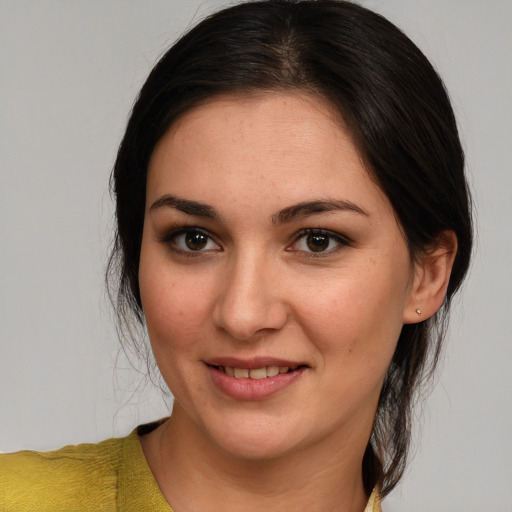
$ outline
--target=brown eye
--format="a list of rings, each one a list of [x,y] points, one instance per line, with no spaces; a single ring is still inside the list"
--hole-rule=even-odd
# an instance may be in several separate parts
[[[320,229],[306,229],[299,233],[299,235],[294,242],[287,250],[297,251],[312,255],[324,255],[333,254],[344,247],[350,247],[351,243],[349,239],[338,233]]]
[[[179,253],[200,253],[221,250],[221,247],[212,239],[208,233],[198,228],[182,228],[167,235],[163,240]]]
[[[199,232],[189,232],[185,234],[185,243],[188,248],[193,251],[198,251],[203,249],[208,245],[209,237],[203,233]]]
[[[306,236],[306,243],[309,249],[313,252],[322,252],[326,250],[329,246],[330,242],[330,237],[324,234],[318,234],[312,233]]]

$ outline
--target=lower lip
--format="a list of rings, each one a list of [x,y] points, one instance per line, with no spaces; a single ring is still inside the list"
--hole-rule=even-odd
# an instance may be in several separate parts
[[[295,382],[304,372],[306,368],[302,367],[290,372],[263,379],[237,378],[228,375],[223,371],[211,366],[206,365],[214,384],[225,394],[233,398],[241,400],[261,400],[269,397],[283,390]]]

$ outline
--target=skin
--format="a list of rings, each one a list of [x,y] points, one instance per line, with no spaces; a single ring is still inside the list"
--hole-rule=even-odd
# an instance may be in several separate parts
[[[171,419],[140,441],[162,493],[177,512],[215,509],[215,503],[223,502],[223,510],[254,510],[363,511],[367,500],[361,478],[361,460],[371,432],[380,390],[403,324],[418,321],[417,308],[422,307],[422,320],[434,313],[442,302],[454,250],[438,250],[412,264],[408,248],[387,197],[371,180],[344,124],[327,105],[314,98],[301,94],[270,93],[247,97],[218,98],[187,113],[174,124],[156,146],[149,165],[145,217],[139,275],[141,294],[149,334],[157,364],[176,400]],[[264,399],[240,400],[227,395],[215,385],[205,362],[217,357],[235,357],[245,361],[259,356],[300,362],[306,369],[288,386]],[[182,231],[200,228],[205,248],[191,250]],[[319,229],[320,251],[312,252],[305,229]],[[320,202],[319,213],[290,207],[306,202]],[[181,200],[198,202],[204,209],[192,208]]]

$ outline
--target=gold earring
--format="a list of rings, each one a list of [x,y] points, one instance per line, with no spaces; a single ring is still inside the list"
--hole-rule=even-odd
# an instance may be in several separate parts
[[[417,316],[421,316],[421,309],[417,308],[416,311],[416,313],[419,315]]]

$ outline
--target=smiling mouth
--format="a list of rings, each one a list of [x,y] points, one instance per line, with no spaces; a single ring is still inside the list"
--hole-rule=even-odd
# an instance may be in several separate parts
[[[285,366],[267,366],[259,368],[251,368],[253,369],[213,365],[208,365],[222,372],[231,377],[234,377],[238,379],[245,379],[262,380],[271,377],[276,377],[277,375],[295,372],[297,370],[306,367],[303,365],[293,367]]]

